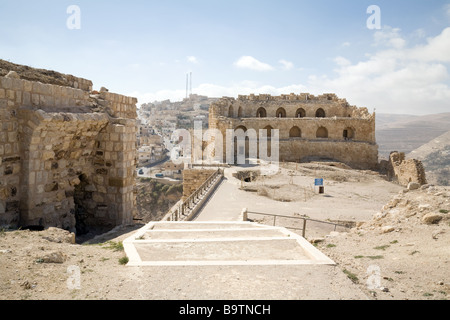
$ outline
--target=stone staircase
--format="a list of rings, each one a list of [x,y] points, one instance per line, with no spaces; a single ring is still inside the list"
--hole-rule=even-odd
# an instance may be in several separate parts
[[[334,265],[333,261],[323,254],[302,237],[284,228],[267,226],[251,222],[167,222],[150,222],[122,243],[129,259],[128,266],[172,266],[205,265],[302,265],[321,264]]]

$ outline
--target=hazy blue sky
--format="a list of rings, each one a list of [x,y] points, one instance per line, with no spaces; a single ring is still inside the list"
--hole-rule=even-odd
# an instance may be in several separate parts
[[[0,0],[0,58],[17,63],[60,71],[93,80],[96,90],[103,86],[114,92],[136,96],[140,103],[163,99],[180,100],[185,96],[186,73],[193,72],[193,92],[213,96],[235,96],[239,94],[260,93],[283,94],[306,92],[317,94],[332,92],[346,98],[352,104],[381,112],[417,114],[450,112],[450,1],[403,0],[379,1],[354,0],[350,1],[323,0],[309,1],[220,0],[108,1],[99,0],[79,1],[52,0],[42,1]],[[369,5],[378,5],[381,13],[381,29],[369,29],[366,22],[371,15],[366,12]],[[66,12],[70,4],[80,7],[80,29],[69,29],[66,22],[72,16]]]

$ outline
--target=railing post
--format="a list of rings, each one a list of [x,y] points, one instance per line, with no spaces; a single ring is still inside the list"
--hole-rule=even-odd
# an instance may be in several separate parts
[[[242,211],[243,222],[244,221],[248,221],[248,209],[246,208],[245,207]]]
[[[302,237],[305,238],[306,232],[306,221],[307,221],[304,217],[303,222]]]

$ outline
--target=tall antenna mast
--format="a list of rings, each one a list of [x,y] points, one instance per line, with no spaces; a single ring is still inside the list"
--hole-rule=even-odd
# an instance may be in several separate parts
[[[192,96],[192,72],[190,72],[190,93]]]
[[[186,100],[188,97],[188,88],[189,80],[189,76],[190,75],[186,74]]]

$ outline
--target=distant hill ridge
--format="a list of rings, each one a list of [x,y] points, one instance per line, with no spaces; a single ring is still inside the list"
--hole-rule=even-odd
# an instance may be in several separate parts
[[[433,184],[446,186],[450,186],[450,130],[442,135],[434,139],[409,153],[406,157],[421,160],[425,168],[428,182]]]
[[[407,154],[436,138],[446,133],[450,127],[450,112],[448,113],[432,114],[423,116],[407,115],[385,114],[376,114],[376,137],[379,148],[379,156],[383,158],[387,158],[391,151],[398,151]]]

